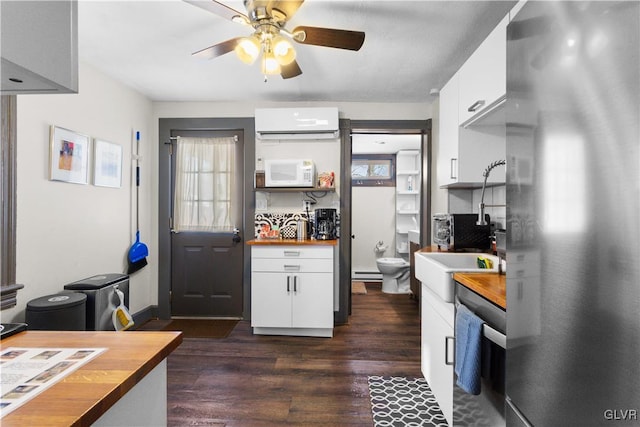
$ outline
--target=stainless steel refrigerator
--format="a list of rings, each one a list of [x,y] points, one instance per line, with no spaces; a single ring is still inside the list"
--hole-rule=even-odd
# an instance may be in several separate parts
[[[582,2],[528,1],[509,24],[507,51],[507,344],[506,367],[507,425],[566,426],[640,425],[640,5],[638,1],[607,2]]]

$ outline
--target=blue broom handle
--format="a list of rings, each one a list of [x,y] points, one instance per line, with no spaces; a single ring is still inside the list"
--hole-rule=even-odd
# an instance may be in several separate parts
[[[136,219],[137,241],[139,238],[139,194],[140,178],[139,155],[140,132],[138,130],[136,133],[136,150],[137,154],[136,159]]]

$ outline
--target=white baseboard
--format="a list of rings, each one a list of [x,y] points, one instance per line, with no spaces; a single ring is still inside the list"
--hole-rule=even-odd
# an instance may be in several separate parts
[[[359,271],[357,271],[352,273],[352,280],[361,281],[382,281],[382,275],[379,271],[372,272],[366,271],[368,272]]]

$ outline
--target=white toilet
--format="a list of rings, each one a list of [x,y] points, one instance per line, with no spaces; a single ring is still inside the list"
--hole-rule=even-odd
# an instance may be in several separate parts
[[[410,283],[409,279],[410,273],[410,263],[401,258],[377,258],[376,262],[378,269],[382,274],[383,281],[382,284],[382,292],[393,294],[406,294],[410,293]]]

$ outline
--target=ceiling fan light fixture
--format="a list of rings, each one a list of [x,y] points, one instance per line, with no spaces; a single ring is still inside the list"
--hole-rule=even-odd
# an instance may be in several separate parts
[[[259,42],[254,36],[241,39],[234,49],[238,58],[243,62],[247,64],[252,64],[259,56],[261,47]]]
[[[262,60],[262,73],[265,75],[272,75],[281,73],[281,69],[280,64],[272,52],[264,52]]]
[[[277,61],[278,61],[280,65],[288,65],[295,60],[296,56],[296,52],[292,44],[287,40],[281,36],[279,36],[274,39],[273,46],[273,52]]]

